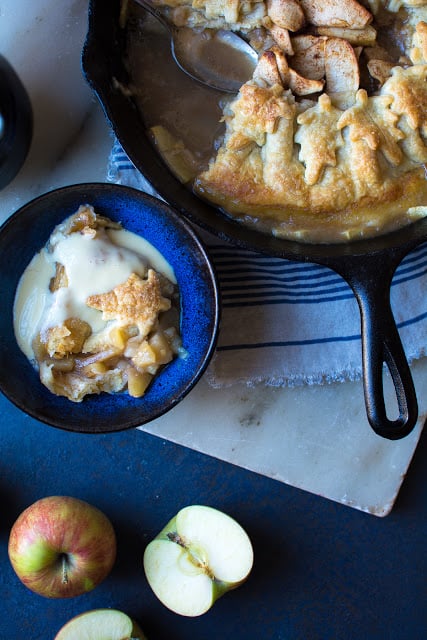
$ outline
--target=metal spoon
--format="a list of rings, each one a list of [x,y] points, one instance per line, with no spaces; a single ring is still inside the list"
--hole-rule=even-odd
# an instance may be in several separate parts
[[[222,30],[217,31],[205,30],[199,32],[187,27],[178,28],[168,23],[160,12],[147,0],[134,0],[149,13],[162,23],[169,31],[171,35],[171,49],[173,57],[178,66],[188,75],[195,80],[214,89],[230,93],[237,93],[242,85],[251,78],[258,60],[258,54],[245,40],[233,32]]]

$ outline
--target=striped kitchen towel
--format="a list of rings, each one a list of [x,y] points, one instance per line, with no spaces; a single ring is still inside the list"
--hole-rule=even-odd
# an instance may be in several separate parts
[[[217,349],[206,375],[212,385],[219,387],[239,382],[247,384],[263,383],[278,386],[282,385],[315,384],[359,379],[361,375],[361,352],[360,317],[357,303],[350,288],[342,278],[326,267],[276,258],[238,248],[198,230],[205,243],[217,270],[222,300],[222,319]],[[425,355],[427,350],[427,242],[415,250],[404,259],[396,272],[391,289],[391,303],[406,354],[410,362]],[[107,179],[112,182],[131,186],[155,195],[151,186],[129,160],[117,140],[110,155]]]

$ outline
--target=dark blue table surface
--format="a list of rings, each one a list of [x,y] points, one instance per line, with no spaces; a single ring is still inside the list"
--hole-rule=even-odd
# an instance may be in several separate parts
[[[427,631],[426,550],[427,528],[427,433],[423,435],[392,513],[383,519],[365,514],[200,454],[136,430],[110,435],[79,435],[50,428],[24,415],[0,396],[1,432],[0,493],[0,575],[1,597],[0,640],[50,640],[69,617],[96,607],[118,607],[137,619],[151,640],[218,640],[330,640],[426,640]],[[192,619],[177,616],[163,607],[149,589],[142,568],[142,554],[147,543],[180,508],[191,503],[209,504],[231,514],[244,526],[254,542],[255,563],[250,579],[241,587],[223,596],[205,616]],[[48,600],[27,590],[13,573],[6,553],[10,528],[21,511],[37,499],[52,494],[67,494],[84,499],[104,510],[114,524],[118,540],[117,562],[110,576],[91,593],[69,600]]]

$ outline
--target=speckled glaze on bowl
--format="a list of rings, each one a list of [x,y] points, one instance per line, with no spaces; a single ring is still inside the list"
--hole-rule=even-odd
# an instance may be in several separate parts
[[[55,427],[77,432],[94,433],[112,432],[136,427],[152,420],[167,412],[186,396],[200,378],[207,366],[215,348],[219,323],[219,302],[216,278],[208,256],[199,240],[187,222],[172,209],[161,201],[131,188],[103,183],[73,185],[50,192],[28,203],[9,218],[0,229],[0,271],[2,297],[0,311],[0,389],[6,397],[23,411],[40,421]],[[77,210],[78,206],[85,203],[93,205],[96,212],[122,223],[123,227],[144,237],[158,249],[174,269],[180,291],[181,317],[180,330],[184,347],[188,353],[187,358],[176,358],[156,376],[145,395],[137,400],[126,393],[93,395],[86,397],[81,404],[53,394],[41,384],[38,374],[16,344],[13,326],[13,305],[17,285],[23,272],[35,253],[45,245],[54,227]]]

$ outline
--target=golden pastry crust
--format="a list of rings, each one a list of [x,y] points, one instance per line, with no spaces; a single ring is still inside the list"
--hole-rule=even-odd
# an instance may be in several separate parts
[[[78,318],[67,318],[62,325],[49,328],[44,336],[41,337],[41,341],[50,357],[59,359],[81,352],[86,341],[92,333],[90,325],[86,322]]]
[[[250,135],[250,131],[241,129],[242,118],[233,119],[228,123],[229,133],[209,169],[196,180],[197,188],[203,197],[213,200],[228,212],[242,218],[245,214],[274,227],[276,233],[314,241],[323,239],[323,227],[328,240],[339,241],[370,232],[381,226],[381,220],[376,220],[373,228],[370,209],[375,207],[378,212],[387,205],[392,205],[399,220],[410,207],[425,205],[426,187],[424,168],[412,165],[410,158],[421,158],[426,149],[419,128],[411,130],[412,142],[403,147],[399,146],[402,140],[409,142],[409,138],[397,124],[402,117],[391,109],[393,97],[386,94],[368,98],[364,89],[357,92],[355,105],[343,111],[333,105],[329,97],[323,93],[317,104],[300,113],[290,91],[279,92],[277,85],[272,88],[257,89],[267,104],[272,100],[279,101],[275,112],[282,112],[272,129],[262,131],[265,141],[260,145]],[[239,107],[240,101],[254,94],[246,86],[235,103]],[[360,204],[359,213],[355,212],[355,202]],[[407,122],[409,129],[414,122],[413,118]],[[235,140],[241,140],[242,146],[236,145]],[[256,138],[261,139],[259,127]]]
[[[119,285],[109,292],[103,294],[93,295],[87,298],[87,305],[102,312],[104,320],[117,320],[119,325],[123,327],[136,326],[141,336],[146,336],[153,327],[160,312],[169,310],[171,306],[170,300],[165,298],[161,295],[160,281],[154,269],[149,269],[146,280],[141,278],[133,272],[126,282]]]

